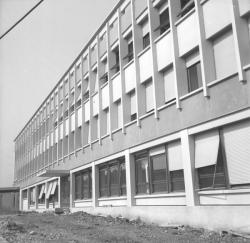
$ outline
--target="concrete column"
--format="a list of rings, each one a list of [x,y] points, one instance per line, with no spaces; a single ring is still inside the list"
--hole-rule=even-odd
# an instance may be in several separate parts
[[[237,66],[238,70],[239,81],[244,82],[246,81],[246,74],[242,67],[247,64],[248,64],[250,58],[249,41],[249,36],[248,38],[249,33],[247,23],[240,15],[239,5],[238,0],[231,0],[231,12],[232,26],[234,41],[235,50]]]
[[[21,210],[22,212],[23,208],[23,192],[24,191],[20,190],[19,199],[19,210]]]
[[[28,211],[30,208],[30,188],[28,188],[27,191],[27,197],[28,207]]]
[[[126,176],[126,182],[127,200],[127,206],[130,207],[134,205],[135,187],[135,175],[134,160],[134,156],[132,156],[129,151],[130,150],[126,150],[125,153],[125,158]]]
[[[49,207],[49,201],[46,197],[47,192],[48,190],[49,184],[47,181],[45,184],[45,209],[48,209]]]
[[[99,188],[99,175],[97,166],[96,166],[94,162],[92,165],[92,203],[94,208],[97,207],[98,207]]]
[[[75,186],[75,176],[72,172],[70,175],[70,208],[73,208],[74,206],[74,202]]]
[[[58,180],[58,207],[61,208],[61,177],[59,177]]]
[[[195,191],[195,170],[194,163],[195,159],[194,142],[194,138],[191,136],[189,136],[187,130],[183,130],[182,132],[181,130],[181,140],[182,152],[182,156],[184,159],[183,163],[184,171],[185,188],[186,194],[186,202],[187,206],[194,206],[199,204],[199,202],[197,194]]]
[[[38,186],[35,186],[35,209],[38,209],[38,196],[39,198]]]

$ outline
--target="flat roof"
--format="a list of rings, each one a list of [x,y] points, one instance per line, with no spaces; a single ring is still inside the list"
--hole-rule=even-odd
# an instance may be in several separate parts
[[[3,192],[16,192],[20,190],[20,188],[18,187],[0,187],[0,193]]]
[[[15,138],[14,141],[15,142],[16,140],[35,116],[52,94],[60,83],[67,73],[69,73],[72,68],[77,61],[83,54],[93,41],[98,34],[109,20],[115,13],[116,11],[121,5],[125,0],[120,0],[111,11],[110,13],[98,29],[87,43],[84,47],[80,53],[74,60],[70,66],[65,73],[64,73],[55,86],[49,94],[42,103],[22,129]]]

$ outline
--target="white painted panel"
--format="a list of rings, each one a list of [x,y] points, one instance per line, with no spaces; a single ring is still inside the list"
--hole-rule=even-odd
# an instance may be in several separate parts
[[[172,63],[172,52],[171,33],[169,33],[161,39],[156,43],[156,51],[157,57],[158,71],[162,70],[163,69],[168,66],[168,65]]]
[[[142,83],[149,79],[152,75],[152,59],[151,50],[149,49],[139,57],[140,75],[140,82]]]
[[[92,101],[93,99],[93,116],[97,116],[95,115],[99,114],[99,94],[98,93],[94,95]]]
[[[58,143],[58,126],[55,130],[55,142]]]
[[[210,1],[206,1],[203,5],[203,10],[205,29],[207,39],[225,27],[231,22],[230,17],[230,4],[232,4],[232,1],[224,0],[208,0]]]
[[[75,131],[75,113],[73,113],[70,118],[71,120],[71,132]]]
[[[174,171],[183,169],[183,165],[182,154],[181,144],[180,141],[175,141],[177,142],[172,142],[167,145],[167,153],[168,159],[169,171]]]
[[[136,99],[136,95],[134,91],[132,94],[131,92],[130,99],[130,104],[131,108],[130,106],[131,111],[131,115],[135,114],[136,113],[137,113]]]
[[[69,121],[68,117],[65,121],[65,135],[67,136],[69,133]]]
[[[51,140],[50,140],[51,142],[50,146],[53,146],[54,142],[54,135],[52,131],[51,134]]]
[[[152,156],[159,155],[160,154],[164,154],[165,152],[165,146],[163,145],[155,147],[151,149],[150,148],[149,155]]]
[[[125,92],[127,93],[134,89],[136,85],[135,70],[135,66],[134,62],[132,63],[128,66],[126,68],[124,71],[125,79]]]
[[[186,201],[185,196],[182,196],[178,197],[161,197],[151,198],[153,197],[145,198],[136,198],[136,205],[139,206],[146,205],[144,206],[151,205],[186,205]]]
[[[196,19],[196,15],[194,13],[191,15],[178,25],[177,28],[178,39],[179,47],[179,55],[181,56],[185,54],[192,49],[198,45],[199,36],[197,23]]]
[[[214,194],[208,195],[200,195],[200,204],[203,205],[249,205],[250,203],[250,194],[249,192],[247,193],[222,194],[218,194],[212,195]]]
[[[228,170],[230,184],[245,184],[250,183],[250,123],[248,119],[246,122],[243,122],[223,128],[223,132],[225,145],[226,158]]]
[[[90,119],[90,101],[88,101],[84,104],[85,118],[85,122],[89,121]]]
[[[75,201],[74,204],[76,208],[87,207],[92,207],[93,206],[92,201]]]
[[[146,112],[148,112],[152,110],[153,108],[154,110],[154,90],[152,80],[151,82],[147,82],[145,86],[146,94]]]
[[[118,122],[117,120],[118,128],[122,127],[123,123],[122,122],[122,114],[123,116],[122,111],[122,107],[121,102],[118,102],[117,105],[117,118]]]
[[[142,31],[142,36],[145,36],[148,32],[149,34],[149,23],[147,19],[146,22],[145,20],[141,27]]]
[[[250,12],[250,1],[248,0],[238,0],[239,4],[240,14],[241,16],[249,12]]]
[[[216,39],[213,44],[214,50],[214,55],[216,74],[216,78],[219,79],[229,75],[233,73],[237,72],[237,66],[235,54],[234,42],[232,32],[230,31]]]
[[[60,127],[60,140],[63,139],[63,123],[61,123],[59,127]]]
[[[28,199],[24,199],[23,202],[23,210],[28,210]]]
[[[164,88],[165,102],[167,102],[175,98],[176,96],[175,80],[174,75],[173,69],[169,69],[171,70],[168,70],[163,73],[164,83]]]
[[[195,136],[195,168],[199,168],[208,166],[213,165],[217,163],[218,152],[219,146],[219,131],[217,130],[212,130]]]
[[[115,200],[101,200],[100,199],[99,204],[100,208],[102,206],[126,206],[127,204],[127,200],[125,199],[119,199]]]
[[[113,102],[114,102],[121,98],[122,91],[121,90],[121,76],[120,74],[116,76],[112,81],[113,98]]]
[[[50,138],[48,134],[47,137],[47,148],[48,150],[50,145],[49,140]]]
[[[107,85],[103,87],[101,91],[102,93],[102,109],[107,109],[105,108],[109,107],[109,86]]]

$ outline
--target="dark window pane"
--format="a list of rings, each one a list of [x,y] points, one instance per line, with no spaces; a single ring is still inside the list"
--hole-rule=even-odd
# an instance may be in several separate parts
[[[171,171],[170,173],[171,181],[171,192],[180,191],[185,191],[184,177],[184,173],[183,170],[179,170],[175,171]]]
[[[149,181],[148,174],[148,157],[136,160],[136,165],[137,177],[136,179],[137,193],[149,193],[148,185]]]
[[[131,115],[131,121],[138,119],[137,118],[137,113],[135,113]]]
[[[76,200],[81,199],[81,174],[76,174],[75,177],[75,198]]]
[[[82,183],[83,189],[82,187],[83,197],[84,199],[89,198],[89,179],[88,172],[86,172],[82,174],[82,181],[83,185]]]
[[[121,191],[121,195],[126,195],[126,172],[125,163],[121,163],[120,166],[120,179]]]
[[[163,34],[166,30],[170,28],[169,17],[169,12],[167,8],[165,11],[160,14],[160,34]]]
[[[107,198],[108,194],[108,172],[107,168],[104,168],[99,170],[99,181],[100,193],[100,197],[104,197],[106,196]]]
[[[167,177],[166,175],[167,171],[166,162],[166,158],[165,154],[161,154],[163,155],[159,155],[151,157],[151,164],[152,182],[152,186],[153,192],[166,192],[167,190]]]
[[[150,34],[148,33],[144,36],[143,37],[143,49],[144,49],[148,46],[150,45]]]
[[[202,86],[201,68],[200,63],[201,62],[198,62],[187,69],[188,85],[188,92],[191,92],[197,89]]]
[[[128,62],[132,60],[134,58],[133,47],[133,42],[130,42],[128,45]]]
[[[110,166],[110,195],[113,196],[118,196],[119,194],[119,181],[118,168],[118,164],[117,164]]]

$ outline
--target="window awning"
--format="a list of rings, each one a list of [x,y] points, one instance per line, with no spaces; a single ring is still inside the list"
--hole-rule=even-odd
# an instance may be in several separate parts
[[[150,149],[149,154],[151,156],[155,156],[156,155],[165,153],[165,146],[163,145],[161,146],[160,146]]]
[[[230,184],[236,185],[237,184],[245,184],[250,183],[250,127],[250,123],[248,119],[247,121],[232,125],[223,128],[223,133],[225,146],[225,150]]]
[[[58,183],[56,182],[58,181],[53,181],[55,182],[51,182],[54,184],[52,186],[51,193],[49,194],[54,195],[55,194],[56,188]]]
[[[50,196],[53,184],[53,183],[50,182],[49,185],[48,189],[46,193],[46,199],[49,199],[49,195]]]
[[[70,171],[68,170],[45,170],[43,171],[36,176],[41,177],[58,177],[65,176],[70,174]]]
[[[45,185],[42,185],[41,190],[39,196],[39,198],[40,200],[45,192]]]
[[[176,141],[176,142],[169,143],[167,146],[168,162],[169,167],[169,171],[174,171],[183,169],[182,154],[181,144],[180,141]]]
[[[218,155],[219,143],[219,131],[217,130],[213,130],[202,134],[195,137],[195,168],[199,168],[208,166],[216,164]]]

